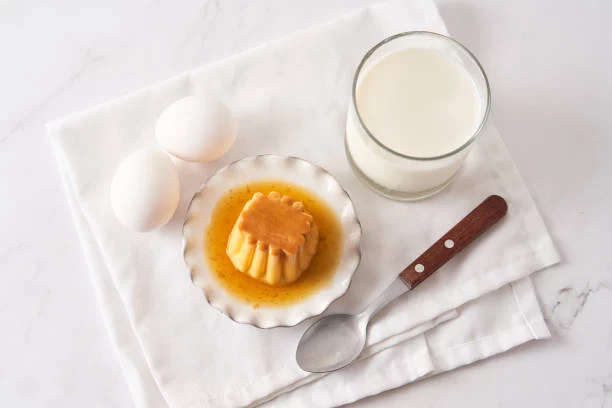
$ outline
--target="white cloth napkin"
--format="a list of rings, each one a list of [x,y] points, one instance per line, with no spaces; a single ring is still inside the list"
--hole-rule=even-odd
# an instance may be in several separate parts
[[[385,3],[367,8],[324,25],[192,71],[88,111],[50,124],[48,130],[88,261],[97,294],[137,407],[158,407],[240,406],[264,403],[295,406],[335,406],[493,355],[530,340],[549,336],[527,275],[559,260],[556,251],[534,205],[493,125],[477,143],[460,174],[450,187],[433,198],[409,204],[390,201],[373,194],[356,180],[346,161],[343,149],[344,127],[353,72],[366,49],[390,34],[415,29],[446,32],[434,4],[427,0]],[[187,202],[200,184],[216,169],[238,158],[261,153],[296,155],[319,164],[333,173],[353,197],[364,229],[363,260],[348,293],[331,307],[329,312],[360,310],[391,282],[399,271],[489,194],[502,194],[510,204],[507,217],[488,234],[410,294],[388,308],[371,327],[365,358],[347,368],[328,375],[312,375],[300,371],[294,359],[295,346],[306,325],[266,330],[236,324],[207,305],[198,290],[191,285],[180,251],[180,229]],[[229,154],[214,163],[199,165],[178,162],[182,185],[181,203],[174,218],[161,230],[147,234],[128,233],[115,219],[109,204],[108,191],[115,168],[128,153],[140,147],[154,145],[153,126],[163,108],[180,97],[212,90],[226,99],[240,123],[238,141]]]

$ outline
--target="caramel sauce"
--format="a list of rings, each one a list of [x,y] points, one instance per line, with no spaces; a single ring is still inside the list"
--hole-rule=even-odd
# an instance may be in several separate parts
[[[216,279],[224,289],[237,298],[256,307],[262,306],[273,307],[283,306],[297,302],[309,296],[330,282],[341,257],[343,236],[341,224],[333,211],[323,200],[312,191],[294,184],[279,180],[268,180],[249,183],[229,190],[218,202],[213,211],[210,224],[205,232],[204,249],[208,263]],[[317,223],[320,235],[317,250],[308,269],[303,272],[299,279],[291,284],[283,286],[271,286],[252,278],[236,269],[226,254],[226,247],[229,234],[244,205],[257,191],[266,194],[275,191],[283,195],[288,195],[297,201],[301,201]]]

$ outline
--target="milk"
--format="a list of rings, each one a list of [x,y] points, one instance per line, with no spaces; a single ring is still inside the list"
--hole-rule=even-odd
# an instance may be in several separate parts
[[[409,198],[419,198],[433,193],[444,187],[460,167],[470,149],[460,149],[477,133],[483,117],[482,97],[470,73],[456,61],[436,50],[416,47],[394,51],[374,61],[364,68],[358,77],[354,100],[349,109],[346,132],[346,145],[349,158],[358,173],[377,189],[397,192]],[[455,149],[460,151],[450,155]]]

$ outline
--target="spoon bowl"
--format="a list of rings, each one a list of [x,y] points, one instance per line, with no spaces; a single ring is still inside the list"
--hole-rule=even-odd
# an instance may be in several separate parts
[[[367,321],[360,319],[360,315],[338,314],[333,314],[320,319],[313,323],[304,333],[298,345],[296,359],[301,368],[307,371],[317,373],[335,371],[353,362],[360,354],[366,344],[366,331]]]

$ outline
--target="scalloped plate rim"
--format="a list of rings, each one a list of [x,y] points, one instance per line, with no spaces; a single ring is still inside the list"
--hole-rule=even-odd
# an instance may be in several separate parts
[[[336,300],[347,292],[361,260],[360,244],[362,235],[362,228],[353,202],[349,195],[332,174],[322,167],[300,157],[266,154],[246,157],[232,162],[214,172],[208,178],[193,195],[187,207],[182,228],[182,243],[183,259],[189,271],[192,283],[201,290],[206,301],[215,309],[238,323],[251,325],[262,329],[294,326],[311,317],[321,314]],[[318,290],[303,301],[282,307],[262,307],[256,309],[231,295],[218,283],[209,268],[202,250],[193,250],[191,242],[203,240],[203,232],[198,238],[198,229],[191,231],[192,225],[202,221],[195,217],[194,207],[207,189],[217,188],[213,183],[224,175],[230,177],[231,171],[242,166],[252,166],[262,163],[269,167],[296,162],[302,167],[293,169],[303,174],[309,170],[313,173],[308,181],[314,180],[318,172],[332,184],[326,186],[326,191],[336,188],[339,195],[334,199],[341,199],[343,203],[337,202],[330,203],[330,199],[322,198],[333,209],[341,223],[344,234],[343,254],[339,266],[332,279],[334,283]],[[314,189],[281,174],[273,177],[252,179],[271,179],[286,180],[312,190]],[[230,186],[223,188],[222,195],[234,186],[241,185],[249,181],[238,183],[233,182]],[[337,206],[350,209],[349,213],[338,211]],[[210,283],[204,287],[196,281]],[[192,255],[201,260],[195,262]],[[282,310],[286,310],[286,314],[282,317]],[[201,273],[200,269],[205,269],[205,274]],[[216,200],[210,210],[216,205]],[[343,276],[338,276],[339,270]]]

